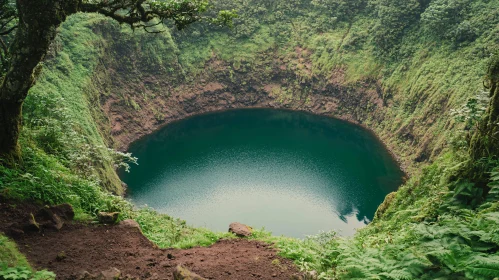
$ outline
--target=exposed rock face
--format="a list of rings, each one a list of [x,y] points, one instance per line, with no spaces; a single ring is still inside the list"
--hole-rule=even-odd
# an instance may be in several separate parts
[[[232,223],[231,223],[229,227],[229,232],[234,233],[236,236],[241,237],[248,237],[252,235],[252,228],[246,225],[236,222]]]
[[[119,212],[99,212],[98,215],[99,222],[103,224],[115,224],[118,218],[119,214]]]
[[[18,236],[23,234],[27,232],[36,232],[44,230],[51,229],[60,230],[63,226],[65,222],[71,221],[74,217],[74,211],[71,205],[67,204],[60,204],[62,205],[50,206],[46,206],[38,210],[35,214],[29,213],[26,217],[23,222],[16,223],[12,224],[9,228],[9,233],[14,236]]]
[[[206,280],[206,279],[198,275],[179,265],[179,267],[178,265],[173,273],[174,280]]]

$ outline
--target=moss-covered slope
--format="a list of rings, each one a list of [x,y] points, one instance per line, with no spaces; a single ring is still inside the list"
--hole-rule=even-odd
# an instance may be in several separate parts
[[[240,11],[232,31],[199,24],[180,32],[167,29],[156,35],[130,30],[100,16],[79,14],[70,18],[62,27],[37,84],[31,91],[24,108],[24,127],[21,142],[25,161],[15,169],[0,168],[0,190],[6,197],[39,200],[45,203],[71,202],[82,219],[102,210],[121,211],[123,216],[137,219],[148,237],[161,246],[190,246],[209,243],[222,235],[188,227],[183,223],[147,210],[137,212],[125,201],[102,190],[123,194],[123,189],[114,169],[133,159],[117,150],[126,148],[129,143],[171,121],[201,112],[243,107],[267,107],[303,110],[350,120],[370,128],[385,142],[412,177],[396,194],[390,195],[377,212],[375,221],[351,240],[334,238],[334,233],[324,234],[304,241],[271,237],[266,233],[257,233],[257,238],[276,242],[284,255],[295,260],[304,269],[317,270],[324,279],[491,279],[499,276],[497,179],[498,165],[496,153],[480,153],[479,157],[470,157],[468,151],[470,136],[475,133],[489,93],[483,86],[491,57],[499,45],[499,17],[497,0],[465,1],[435,0],[430,1],[360,0],[356,1],[328,0],[324,1],[280,0],[274,1],[216,0],[215,7]],[[491,133],[487,141],[497,141]]]

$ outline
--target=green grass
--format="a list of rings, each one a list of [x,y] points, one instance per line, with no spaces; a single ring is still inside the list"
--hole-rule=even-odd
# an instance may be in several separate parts
[[[195,25],[182,33],[168,31],[157,35],[134,32],[100,16],[80,14],[70,17],[62,27],[40,77],[30,93],[24,107],[24,126],[21,137],[23,160],[15,169],[0,167],[0,194],[18,200],[31,200],[52,204],[68,202],[74,206],[78,220],[92,220],[99,211],[120,211],[120,219],[136,219],[147,237],[160,247],[186,248],[211,245],[220,238],[233,238],[231,234],[190,227],[185,222],[149,209],[138,209],[120,196],[122,189],[114,168],[134,159],[129,156],[112,150],[109,121],[100,108],[102,98],[112,97],[124,104],[123,110],[143,111],[162,112],[154,97],[169,94],[159,85],[146,85],[138,92],[129,92],[112,86],[108,71],[118,71],[124,86],[134,90],[150,76],[173,88],[186,84],[196,85],[197,79],[211,76],[213,70],[205,65],[214,58],[231,67],[217,70],[232,83],[244,85],[256,80],[264,84],[274,83],[275,69],[285,68],[279,90],[275,92],[279,101],[306,100],[312,88],[321,89],[332,77],[338,85],[353,91],[360,89],[379,90],[387,107],[363,119],[403,160],[410,163],[411,178],[397,193],[382,215],[351,239],[339,238],[333,233],[323,233],[303,240],[273,236],[264,230],[256,230],[252,238],[275,244],[282,256],[294,260],[301,269],[318,271],[320,279],[492,279],[499,276],[498,203],[490,200],[474,208],[456,203],[456,196],[451,187],[459,181],[461,172],[469,163],[462,127],[450,114],[450,109],[458,108],[481,89],[491,52],[499,46],[497,0],[473,2],[466,16],[480,32],[474,40],[459,43],[430,34],[418,20],[406,21],[410,25],[394,38],[389,52],[380,49],[373,28],[392,28],[377,25],[379,18],[366,9],[350,19],[332,19],[320,9],[303,1],[217,1],[216,5],[241,8],[233,31]],[[0,235],[0,261],[12,267],[30,267],[11,242]],[[431,164],[413,162],[420,153],[434,160]],[[452,147],[458,141],[461,148]]]
[[[0,233],[0,279],[5,280],[26,280],[30,279],[37,280],[51,280],[55,279],[55,274],[51,272],[45,270],[37,271],[33,270],[26,258],[22,253],[20,253],[15,242],[6,237],[3,233]]]
[[[0,250],[0,268],[4,265],[11,267],[26,267],[30,268],[30,266],[24,255],[21,254],[18,249],[16,244],[4,235],[0,233],[0,247],[3,250]]]
[[[159,214],[153,210],[145,208],[133,213],[132,217],[139,223],[144,234],[147,237],[157,245],[162,248],[191,248],[197,246],[207,246],[211,245],[221,238],[233,238],[234,234],[215,232],[202,228],[194,228],[187,225],[185,221],[173,218],[167,215]]]

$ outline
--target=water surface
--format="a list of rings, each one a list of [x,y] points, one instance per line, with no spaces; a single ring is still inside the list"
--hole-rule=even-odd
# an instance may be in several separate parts
[[[360,127],[339,120],[298,112],[263,109],[244,109],[196,116],[169,125],[157,132],[133,144],[129,150],[139,159],[139,166],[132,167],[131,173],[121,174],[122,180],[128,184],[130,197],[136,205],[148,205],[163,213],[186,220],[188,224],[207,227],[213,230],[226,231],[231,222],[237,221],[259,228],[263,227],[277,235],[302,237],[323,231],[334,230],[345,236],[351,235],[371,220],[378,206],[387,194],[395,190],[401,184],[403,173],[382,144],[371,133]]]

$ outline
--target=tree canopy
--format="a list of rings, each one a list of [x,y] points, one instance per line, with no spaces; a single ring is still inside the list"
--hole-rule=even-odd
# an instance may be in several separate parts
[[[78,12],[97,13],[104,15],[133,28],[142,28],[148,32],[161,32],[152,28],[171,21],[179,30],[196,21],[204,20],[212,24],[223,25],[230,25],[232,19],[236,14],[232,11],[219,11],[217,16],[204,16],[210,5],[208,0],[48,0],[44,1],[36,0],[0,0],[0,43],[1,47],[0,94],[0,156],[7,162],[15,161],[20,155],[19,148],[17,142],[21,125],[21,112],[22,104],[27,95],[29,90],[36,80],[39,64],[43,59],[52,41],[56,37],[57,27],[70,15]]]

